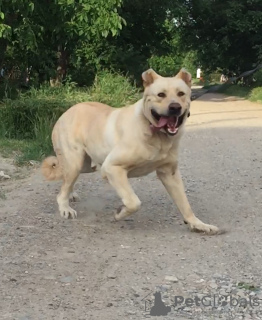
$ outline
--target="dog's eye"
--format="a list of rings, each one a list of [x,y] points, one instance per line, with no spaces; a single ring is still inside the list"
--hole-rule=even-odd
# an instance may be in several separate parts
[[[164,98],[166,97],[166,94],[162,92],[158,94],[159,97]]]
[[[180,93],[179,91],[177,95],[180,97],[184,96],[186,94],[184,92],[180,91]]]

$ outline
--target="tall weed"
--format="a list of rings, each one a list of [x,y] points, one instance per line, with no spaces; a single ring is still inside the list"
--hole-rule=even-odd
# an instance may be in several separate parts
[[[121,75],[106,71],[101,71],[96,77],[93,85],[90,90],[90,95],[93,101],[97,101],[108,104],[113,107],[122,107],[126,105],[134,103],[140,97],[138,89],[131,84],[127,78]]]

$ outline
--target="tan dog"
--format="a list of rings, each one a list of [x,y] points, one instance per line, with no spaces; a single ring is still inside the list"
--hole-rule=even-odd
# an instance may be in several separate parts
[[[81,172],[92,172],[100,167],[103,178],[107,178],[122,200],[123,205],[114,216],[116,220],[123,219],[138,210],[142,204],[129,183],[128,178],[143,176],[155,171],[182,214],[185,222],[189,225],[191,230],[200,231],[208,233],[217,233],[219,228],[204,223],[195,216],[187,199],[178,166],[178,151],[179,141],[183,133],[186,120],[189,115],[191,98],[191,76],[184,68],[174,77],[162,77],[151,69],[142,74],[145,89],[143,98],[132,105],[117,109],[95,102],[80,103],[67,110],[58,120],[53,129],[52,140],[56,157],[49,157],[44,160],[42,166],[42,173],[49,180],[64,180],[57,200],[61,216],[65,218],[76,218],[77,214],[69,205],[70,194],[74,197],[73,186]]]

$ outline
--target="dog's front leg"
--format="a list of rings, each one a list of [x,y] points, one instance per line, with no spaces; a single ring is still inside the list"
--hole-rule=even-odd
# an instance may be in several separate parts
[[[202,221],[195,216],[188,201],[185,191],[183,182],[180,173],[179,169],[176,167],[168,166],[157,169],[157,174],[160,179],[165,187],[167,191],[177,206],[179,210],[183,216],[185,223],[189,224],[190,229],[193,231],[204,232],[210,234],[214,234],[218,233],[219,229],[215,226],[203,223]]]
[[[107,178],[109,182],[114,188],[121,199],[124,205],[120,207],[115,215],[115,220],[121,220],[133,213],[137,211],[141,207],[141,202],[137,196],[134,192],[128,180],[127,174],[127,170],[119,166],[112,165],[106,162],[101,168],[102,172],[102,176]]]

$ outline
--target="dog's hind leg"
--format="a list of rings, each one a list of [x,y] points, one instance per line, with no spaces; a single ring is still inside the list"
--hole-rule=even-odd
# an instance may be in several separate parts
[[[69,206],[69,197],[74,184],[77,179],[79,172],[77,171],[73,171],[69,173],[64,177],[62,186],[60,192],[57,197],[58,206],[59,206],[60,215],[64,218],[68,219],[69,217],[74,218],[78,217],[77,216],[77,212]]]
[[[84,153],[85,154],[80,173],[90,173],[95,171],[96,167],[92,166],[92,161],[88,154]],[[69,198],[71,202],[76,202],[80,201],[80,198],[78,194],[74,191],[73,190],[73,184],[72,186]]]
[[[63,175],[63,183],[60,191],[57,197],[58,206],[59,206],[60,215],[64,218],[68,219],[69,218],[77,218],[77,212],[69,206],[69,202],[70,196],[74,195],[73,190],[74,185],[81,171],[84,159],[84,153],[80,154],[80,152],[75,152],[69,155],[69,153],[66,154],[66,159],[63,157],[58,155],[59,161],[62,161]]]

